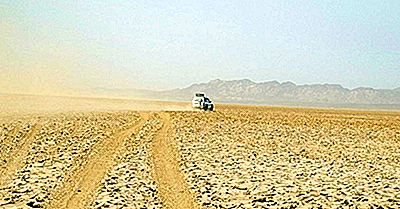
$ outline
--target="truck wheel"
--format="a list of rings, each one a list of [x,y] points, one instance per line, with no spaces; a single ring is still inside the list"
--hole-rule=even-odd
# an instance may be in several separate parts
[[[205,105],[204,104],[203,110],[206,111],[207,111],[207,107],[209,106]]]
[[[214,105],[211,105],[209,109],[211,111],[215,110],[214,109]]]

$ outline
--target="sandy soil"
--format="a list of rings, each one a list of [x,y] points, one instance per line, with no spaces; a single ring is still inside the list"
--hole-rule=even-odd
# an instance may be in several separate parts
[[[400,130],[400,115],[396,113],[382,113],[300,109],[228,107],[217,112],[211,113],[175,112],[171,114],[181,154],[181,169],[186,173],[188,185],[197,192],[197,201],[206,208],[268,208],[272,207],[295,208],[335,208],[339,207],[366,208],[374,207],[400,208]]]
[[[218,105],[216,112],[191,111],[187,103],[82,98],[44,97],[13,95],[2,95],[0,101],[0,208],[372,208],[400,208],[400,112],[373,112],[349,110],[329,110]]]
[[[163,112],[161,115],[164,125],[153,142],[152,151],[154,168],[153,173],[155,177],[165,208],[176,209],[191,209],[200,208],[196,202],[192,193],[189,191],[188,186],[185,182],[185,178],[183,174],[179,169],[179,154],[174,138],[170,136],[172,134],[170,118],[169,114]]]
[[[160,101],[125,99],[101,98],[79,97],[64,97],[46,96],[24,95],[16,95],[10,94],[0,95],[0,117],[3,121],[13,119],[17,116],[20,118],[25,117],[39,116],[63,113],[91,112],[116,111],[167,111],[171,110],[184,111],[192,111],[190,102],[176,102]]]

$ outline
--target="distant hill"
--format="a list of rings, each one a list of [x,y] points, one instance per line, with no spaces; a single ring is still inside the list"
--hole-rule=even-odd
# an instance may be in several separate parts
[[[170,100],[185,100],[190,101],[194,92],[204,92],[216,101],[223,102],[276,105],[303,106],[347,107],[367,107],[379,108],[400,109],[400,88],[392,89],[377,89],[361,87],[353,89],[344,88],[340,85],[334,84],[297,85],[291,82],[284,82],[282,83],[275,81],[257,83],[247,79],[226,81],[217,79],[206,83],[194,84],[189,87],[165,91],[130,90],[110,90],[115,94],[120,94],[119,96],[131,95],[133,97]]]

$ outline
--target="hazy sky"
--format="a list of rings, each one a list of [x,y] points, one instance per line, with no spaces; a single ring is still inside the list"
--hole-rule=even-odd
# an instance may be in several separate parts
[[[364,86],[379,88],[394,88],[400,86],[400,0],[359,0],[271,1],[264,0],[256,1],[220,1],[216,0],[182,1],[88,1],[34,1],[0,0],[0,88],[6,89],[43,88],[96,87],[165,89],[186,86],[196,82],[206,82],[212,79],[238,79],[247,78],[257,81],[291,81],[298,84],[313,83],[337,83],[349,88]]]

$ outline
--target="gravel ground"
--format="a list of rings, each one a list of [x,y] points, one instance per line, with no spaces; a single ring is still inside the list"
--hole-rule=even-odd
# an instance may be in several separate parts
[[[68,202],[73,195],[78,200],[78,194],[87,194],[87,201],[92,208],[183,208],[182,193],[190,202],[205,208],[400,208],[400,127],[400,112],[373,112],[236,106],[220,105],[216,112],[192,111],[145,112],[71,112],[18,116],[6,115],[0,122],[0,208],[45,208],[61,199]],[[61,200],[61,208],[69,208]]]
[[[91,207],[94,208],[162,208],[162,204],[158,194],[158,190],[154,180],[152,179],[151,172],[150,153],[149,149],[151,141],[162,125],[158,117],[153,116],[150,120],[146,122],[138,134],[133,134],[124,142],[124,153],[119,158],[119,164],[116,165],[113,170],[109,172],[103,180],[98,190],[96,199]]]
[[[68,175],[84,163],[92,148],[97,142],[111,136],[113,132],[124,129],[127,125],[135,123],[139,118],[137,113],[94,113],[88,114],[79,113],[75,114],[62,114],[46,119],[38,134],[37,134],[27,157],[24,161],[25,166],[20,170],[16,174],[8,185],[0,189],[0,208],[27,207],[39,208],[44,206],[52,200],[52,194],[61,185]]]
[[[359,113],[300,110],[295,111],[244,109],[224,109],[214,113],[204,112],[175,112],[172,116],[181,153],[181,169],[186,174],[188,185],[196,192],[198,201],[206,208],[331,208],[350,207],[368,208],[373,207],[400,208],[400,126],[400,114],[382,116],[377,114]]]
[[[5,167],[12,156],[12,154],[16,147],[16,145],[23,143],[24,138],[29,132],[32,128],[35,119],[33,118],[29,120],[12,120],[5,123],[0,123],[0,169],[5,169]]]

